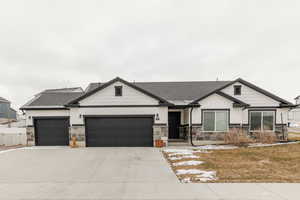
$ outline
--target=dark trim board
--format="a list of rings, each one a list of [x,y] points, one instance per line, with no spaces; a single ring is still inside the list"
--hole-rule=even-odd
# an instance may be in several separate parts
[[[192,126],[202,126],[202,123],[193,123]]]
[[[70,109],[65,107],[57,108],[52,108],[46,107],[48,108],[20,108],[20,110],[68,110]]]
[[[85,126],[85,124],[73,124],[70,126]]]
[[[153,126],[167,126],[167,124],[165,123],[157,123],[153,124]]]
[[[85,105],[87,106],[83,105],[75,105],[70,107],[88,108],[112,108],[116,107],[114,108],[125,107],[165,107],[163,106],[167,107],[167,105],[159,104],[157,105]]]
[[[83,115],[84,118],[106,118],[104,117],[115,118],[113,117],[117,118],[128,117],[135,118],[139,118],[143,117],[145,118],[152,117],[154,120],[155,115]]]
[[[37,119],[68,119],[71,117],[67,116],[35,116],[31,118],[34,120]]]

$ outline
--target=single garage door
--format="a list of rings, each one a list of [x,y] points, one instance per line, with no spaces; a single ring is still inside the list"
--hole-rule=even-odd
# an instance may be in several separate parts
[[[69,145],[69,133],[68,129],[69,125],[69,119],[67,118],[54,118],[48,119],[44,118],[46,119],[36,119],[34,120],[35,128],[35,135],[36,145],[41,146],[60,146]]]
[[[85,119],[86,133],[86,143],[88,147],[149,147],[153,146],[153,117],[94,117]]]

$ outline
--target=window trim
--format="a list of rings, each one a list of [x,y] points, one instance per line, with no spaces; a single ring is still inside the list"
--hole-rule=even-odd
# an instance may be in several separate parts
[[[123,96],[123,87],[121,86],[115,86],[115,95],[116,97],[120,97]],[[120,93],[117,92],[119,89]]]
[[[242,94],[242,86],[240,85],[234,85],[234,95],[237,96],[241,96]],[[239,89],[240,93],[236,93],[236,89]]]
[[[201,115],[202,127],[202,132],[209,132],[218,133],[229,132],[230,120],[230,109],[202,109]],[[224,131],[216,131],[216,113],[215,116],[214,131],[205,131],[204,128],[204,113],[206,112],[226,112],[227,114],[227,129]]]
[[[249,130],[249,132],[254,132],[252,133],[259,132],[275,132],[276,128],[276,114],[277,116],[276,110],[249,110],[248,113]],[[260,112],[261,114],[261,129],[259,130],[251,130],[251,112]],[[265,112],[272,112],[273,114],[273,130],[263,130],[263,115],[264,117],[263,113]]]

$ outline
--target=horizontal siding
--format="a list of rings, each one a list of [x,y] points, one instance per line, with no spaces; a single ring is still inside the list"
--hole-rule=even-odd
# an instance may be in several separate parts
[[[277,101],[261,93],[256,91],[249,87],[238,82],[236,83],[231,85],[223,89],[222,92],[223,92],[233,97],[253,106],[279,106],[280,102]],[[236,85],[241,85],[242,87],[241,92],[243,93],[240,95],[234,95],[234,86]]]
[[[81,106],[82,105],[158,105],[158,100],[151,97],[139,91],[120,82],[117,82],[105,88],[86,98],[79,102]],[[115,86],[122,86],[123,88],[123,95],[121,96],[115,96]]]

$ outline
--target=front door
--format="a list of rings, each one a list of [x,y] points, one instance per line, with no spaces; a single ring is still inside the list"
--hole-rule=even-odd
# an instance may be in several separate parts
[[[179,130],[181,119],[181,112],[169,112],[168,116],[169,132],[169,139],[179,139]]]

